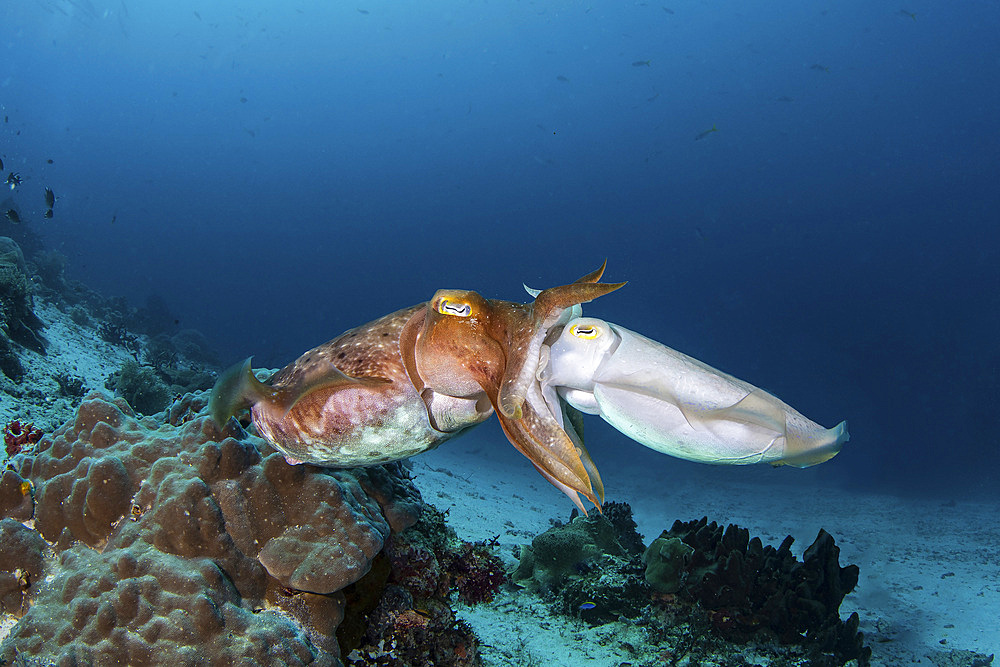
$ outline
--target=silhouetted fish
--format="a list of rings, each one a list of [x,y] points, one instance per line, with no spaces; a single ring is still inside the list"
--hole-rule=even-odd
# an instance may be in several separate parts
[[[713,124],[712,128],[711,128],[700,133],[695,137],[695,140],[700,140],[705,138],[711,134],[718,131],[718,130],[715,124]]]
[[[45,188],[45,199],[46,205],[48,209],[53,209],[56,198],[51,188]]]
[[[636,61],[632,63],[633,68],[634,67],[639,67],[644,66],[651,67],[651,60],[645,60],[641,61]]]
[[[20,217],[16,210],[12,209],[8,209],[5,215],[8,220],[13,223],[20,223],[21,221]]]
[[[11,190],[18,186],[22,183],[21,177],[16,172],[12,172],[7,176],[6,182],[9,186]]]
[[[3,168],[3,163],[1,158],[0,160],[0,172],[2,172]]]
[[[558,81],[564,82],[568,82],[569,80],[568,78],[562,75],[559,75],[556,77]]]
[[[819,71],[830,72],[830,68],[826,66],[819,64],[815,64],[811,65],[810,69]]]

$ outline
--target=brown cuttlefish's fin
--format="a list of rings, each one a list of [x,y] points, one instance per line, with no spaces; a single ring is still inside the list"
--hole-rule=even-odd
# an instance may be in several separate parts
[[[251,357],[231,367],[221,374],[212,391],[209,402],[209,409],[213,419],[219,426],[224,425],[228,419],[241,411],[261,403],[265,404],[269,412],[284,418],[301,399],[316,391],[335,389],[342,386],[355,386],[359,384],[379,385],[389,383],[387,379],[376,377],[353,378],[345,374],[331,364],[317,365],[296,374],[292,380],[278,387],[264,383],[257,379],[252,370]]]

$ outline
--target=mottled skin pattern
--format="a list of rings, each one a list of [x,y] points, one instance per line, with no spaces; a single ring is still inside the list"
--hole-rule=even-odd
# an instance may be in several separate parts
[[[446,432],[435,429],[430,422],[425,405],[404,368],[399,346],[399,334],[409,319],[422,308],[422,304],[400,310],[344,333],[334,339],[307,352],[273,376],[270,383],[277,390],[294,388],[301,378],[323,374],[331,364],[351,378],[376,380],[319,388],[305,393],[285,415],[284,410],[264,401],[256,403],[252,409],[253,420],[262,436],[275,443],[290,459],[333,467],[374,465],[404,458],[432,449],[466,427],[478,424],[492,413],[465,409],[456,429]]]

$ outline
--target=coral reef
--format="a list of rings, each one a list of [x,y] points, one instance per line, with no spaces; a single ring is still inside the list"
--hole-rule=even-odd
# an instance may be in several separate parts
[[[146,366],[141,366],[138,362],[131,360],[126,360],[120,368],[114,386],[115,391],[121,396],[136,410],[144,414],[153,414],[165,408],[170,398],[168,386],[162,381],[153,368]]]
[[[414,526],[391,538],[385,550],[385,561],[345,592],[348,602],[359,601],[345,618],[338,635],[345,651],[352,649],[346,663],[355,666],[435,665],[441,667],[463,667],[479,665],[478,640],[467,625],[458,621],[448,604],[449,593],[455,590],[460,601],[470,604],[490,601],[506,579],[502,561],[493,553],[496,543],[472,543],[461,541],[445,523],[444,514],[428,506]],[[384,588],[386,592],[377,601],[369,592]]]
[[[57,373],[51,377],[58,385],[62,395],[73,398],[82,398],[87,390],[84,379],[83,378],[65,373]]]
[[[78,407],[75,418],[39,441],[33,452],[14,456],[0,479],[0,519],[0,544],[20,554],[9,560],[3,551],[0,592],[5,611],[23,616],[0,646],[0,662],[23,658],[72,664],[151,664],[157,655],[169,655],[180,664],[195,664],[205,656],[213,664],[340,664],[336,630],[344,615],[357,618],[362,598],[397,630],[410,622],[413,637],[424,637],[423,652],[452,632],[451,652],[466,655],[471,665],[478,659],[474,638],[455,624],[439,587],[424,609],[391,573],[404,571],[417,538],[398,535],[415,523],[423,504],[400,464],[344,471],[290,465],[263,441],[244,432],[233,419],[221,431],[207,415],[205,393],[186,395],[166,410],[163,423],[136,416],[124,401],[90,393]],[[459,580],[476,581],[467,596],[481,596],[493,583],[462,573],[454,558],[441,560],[453,589]],[[481,555],[459,549],[457,560],[472,560],[472,571],[484,565]],[[361,596],[344,590],[362,579],[368,592]],[[411,664],[383,646],[396,665]]]
[[[33,312],[33,305],[25,261],[21,249],[13,239],[0,235],[0,338],[5,336],[15,343],[43,355],[45,354],[45,343],[40,333],[44,325]],[[0,352],[0,356],[10,356],[9,345],[4,345]],[[14,365],[9,361],[4,363],[4,373],[11,377],[5,367]]]
[[[842,665],[852,659],[865,666],[872,652],[864,644],[857,613],[842,621],[838,611],[844,597],[858,582],[857,566],[839,566],[839,551],[830,535],[822,530],[799,562],[790,552],[791,536],[778,547],[763,546],[759,538],[750,539],[748,530],[732,525],[725,528],[707,520],[674,523],[643,551],[627,504],[613,505],[611,518],[600,515],[573,518],[567,525],[557,525],[533,539],[531,547],[523,547],[520,562],[512,577],[515,582],[550,599],[557,610],[595,625],[627,618],[645,627],[651,640],[663,646],[662,664],[674,664],[684,656],[715,656],[732,651],[730,642],[755,644],[757,650],[775,656],[797,655],[815,667]]]
[[[41,430],[37,428],[31,423],[22,424],[20,420],[12,420],[2,430],[5,450],[8,456],[12,456],[22,451],[22,449],[38,442],[44,434]]]
[[[531,545],[522,547],[519,564],[511,578],[517,584],[530,590],[546,593],[560,588],[570,579],[591,570],[604,556],[623,557],[627,554],[616,538],[615,530],[610,520],[599,514],[592,517],[575,517],[568,524],[557,526],[535,537]]]
[[[830,535],[822,530],[799,562],[789,551],[794,538],[787,537],[778,548],[763,545],[759,538],[750,539],[748,531],[732,524],[725,528],[702,517],[699,521],[677,522],[660,536],[645,554],[647,580],[654,576],[657,564],[670,561],[671,581],[680,581],[677,590],[684,598],[698,603],[709,615],[718,633],[726,638],[740,640],[759,632],[769,633],[783,643],[807,642],[819,651],[854,658],[866,657],[871,654],[863,646],[863,637],[858,631],[859,619],[855,613],[846,621],[840,620],[839,609],[845,595],[855,588],[859,574],[858,566],[839,567],[839,549]]]

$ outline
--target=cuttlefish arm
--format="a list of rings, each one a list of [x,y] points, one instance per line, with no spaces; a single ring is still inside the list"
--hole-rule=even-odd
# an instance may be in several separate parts
[[[535,380],[544,339],[552,328],[569,318],[576,306],[621,287],[624,283],[598,283],[603,267],[573,283],[540,291],[530,305],[486,299],[474,292],[461,290],[439,290],[428,304],[425,312],[414,316],[404,329],[402,337],[404,352],[405,365],[421,395],[445,395],[471,399],[484,396],[497,412],[505,433],[515,448],[531,460],[540,472],[582,508],[578,492],[599,507],[603,494],[600,479],[581,442],[575,442],[545,403]]]
[[[654,450],[693,461],[720,464],[748,464],[762,462],[806,468],[833,458],[849,438],[845,422],[826,430],[771,394],[668,347],[615,324],[598,319],[581,317],[567,322],[560,335],[543,354],[544,367],[540,373],[540,384],[553,412],[552,390],[570,405],[585,413],[597,414],[630,438]]]

